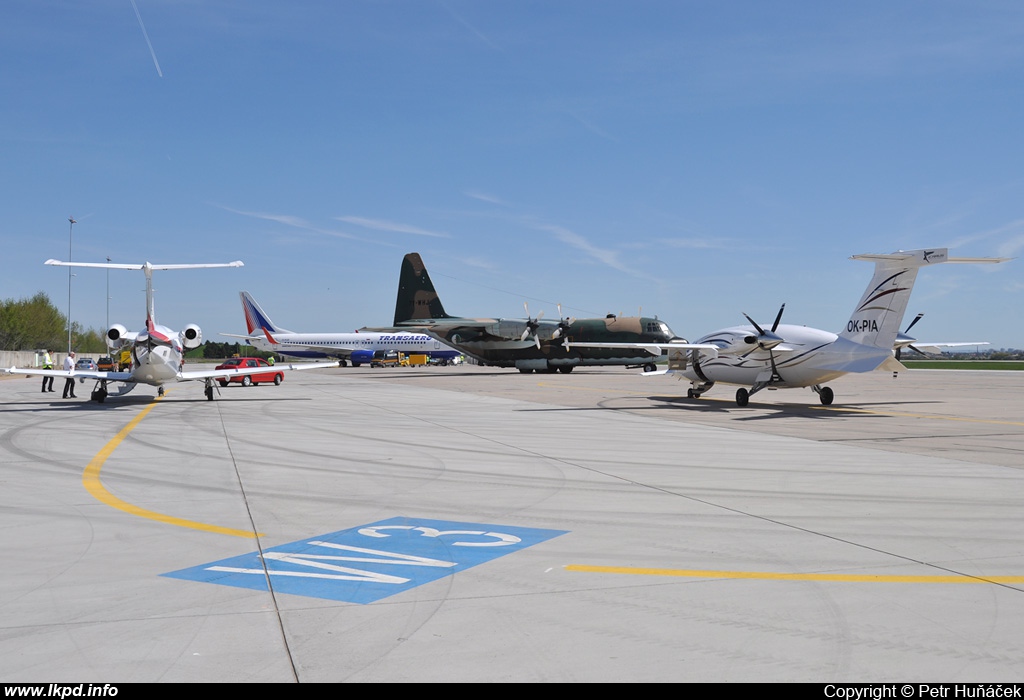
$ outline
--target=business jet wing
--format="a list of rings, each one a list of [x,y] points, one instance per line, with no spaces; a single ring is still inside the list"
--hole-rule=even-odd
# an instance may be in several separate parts
[[[90,370],[68,370],[24,368],[11,367],[0,371],[6,374],[20,374],[34,376],[44,376],[64,378],[75,378],[127,382],[135,382],[130,372],[109,372]]]
[[[297,371],[321,368],[335,368],[339,366],[338,361],[330,362],[290,363],[276,363],[272,366],[263,365],[258,367],[250,367],[215,370],[184,371],[178,372],[177,381],[186,381],[225,378],[255,374],[264,374],[279,370],[288,371]]]

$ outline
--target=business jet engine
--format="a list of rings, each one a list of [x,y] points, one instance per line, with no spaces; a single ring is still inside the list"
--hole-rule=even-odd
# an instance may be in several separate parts
[[[128,332],[126,327],[121,324],[113,324],[108,330],[106,334],[106,342],[109,348],[114,349],[121,347],[126,342],[125,337]]]
[[[182,345],[186,348],[193,349],[199,346],[202,342],[202,333],[200,327],[195,324],[189,324],[182,330],[180,334]]]

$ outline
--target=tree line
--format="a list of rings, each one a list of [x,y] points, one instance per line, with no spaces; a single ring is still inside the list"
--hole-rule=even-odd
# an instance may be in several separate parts
[[[67,317],[56,308],[43,291],[29,298],[0,300],[0,350],[9,351],[35,350],[40,349],[61,350],[66,349],[68,338]],[[80,352],[103,352],[106,348],[103,333],[94,329],[83,329],[79,323],[72,323],[71,334],[72,347]]]
[[[39,292],[30,298],[0,300],[0,351],[28,351],[46,349],[57,351],[66,351],[68,338],[67,317],[58,310],[44,292]],[[207,342],[188,353],[190,358],[225,358],[236,354],[251,357],[269,357],[272,353],[260,352],[249,346],[233,343]],[[83,329],[79,323],[72,323],[71,336],[71,347],[80,354],[106,354],[108,350],[105,339],[105,332],[92,329]]]

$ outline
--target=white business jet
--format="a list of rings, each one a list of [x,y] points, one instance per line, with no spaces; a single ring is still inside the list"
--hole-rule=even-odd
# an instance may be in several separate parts
[[[764,389],[809,387],[817,393],[822,404],[831,405],[835,392],[824,384],[845,374],[884,370],[899,371],[906,368],[894,357],[894,349],[902,342],[909,346],[916,341],[898,331],[919,269],[925,266],[942,263],[1000,263],[1009,258],[950,258],[946,248],[879,254],[854,255],[851,259],[875,262],[874,276],[843,330],[838,334],[804,326],[780,325],[784,304],[769,329],[764,329],[744,313],[751,325],[726,328],[707,335],[692,343],[645,344],[652,355],[668,351],[668,370],[643,375],[670,374],[690,380],[688,398],[698,398],[717,383],[740,385],[735,397],[738,406],[747,406],[750,396]]]
[[[139,384],[157,385],[159,395],[164,395],[164,385],[173,382],[200,380],[205,381],[205,394],[208,400],[213,400],[214,380],[249,374],[266,373],[267,367],[212,370],[184,371],[184,351],[200,346],[202,339],[201,328],[195,324],[188,324],[180,333],[155,323],[152,275],[154,270],[230,267],[242,267],[241,261],[219,264],[181,264],[155,265],[148,262],[140,264],[62,262],[53,259],[46,261],[47,265],[117,269],[142,270],[146,277],[146,328],[137,332],[130,332],[122,324],[114,324],[107,330],[106,341],[109,348],[116,353],[130,346],[132,363],[129,371],[55,370],[8,368],[7,373],[97,380],[90,399],[103,403],[112,389],[117,396],[127,393]],[[274,370],[301,370],[317,368],[338,367],[337,362],[275,365]],[[115,383],[118,388],[108,387],[108,383]]]

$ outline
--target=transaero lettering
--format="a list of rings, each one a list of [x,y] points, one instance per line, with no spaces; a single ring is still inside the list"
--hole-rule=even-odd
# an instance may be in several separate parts
[[[939,698],[954,700],[958,698],[1021,698],[1021,686],[1017,684],[859,684],[841,685],[829,684],[824,687],[824,696],[828,698],[838,698],[844,700],[875,700],[885,698],[902,698],[906,699]]]
[[[852,333],[867,332],[878,332],[878,325],[877,320],[873,319],[859,320],[855,320],[851,319],[848,323],[847,327],[847,331]]]

